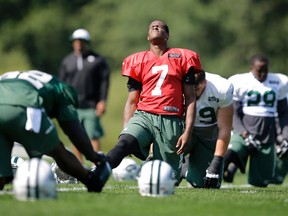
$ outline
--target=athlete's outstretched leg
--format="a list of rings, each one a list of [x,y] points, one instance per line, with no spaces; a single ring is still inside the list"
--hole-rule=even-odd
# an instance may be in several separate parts
[[[144,160],[146,159],[142,153],[141,152],[138,141],[135,137],[129,134],[123,134],[119,136],[118,142],[115,147],[108,152],[107,156],[110,163],[112,169],[117,167],[121,162],[123,158],[127,156],[132,154],[139,158],[139,159]]]

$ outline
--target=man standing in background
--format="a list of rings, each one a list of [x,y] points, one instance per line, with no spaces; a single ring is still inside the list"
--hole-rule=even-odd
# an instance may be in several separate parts
[[[61,65],[59,76],[60,79],[72,85],[77,90],[79,102],[78,113],[80,121],[85,128],[89,136],[94,150],[99,151],[101,150],[100,139],[104,134],[104,132],[100,122],[100,117],[106,112],[106,102],[108,94],[110,71],[109,65],[107,63],[105,58],[91,50],[88,46],[90,42],[90,35],[88,31],[84,29],[76,29],[71,36],[73,51],[64,58]],[[76,156],[83,165],[83,158],[81,153],[73,146],[73,150]]]

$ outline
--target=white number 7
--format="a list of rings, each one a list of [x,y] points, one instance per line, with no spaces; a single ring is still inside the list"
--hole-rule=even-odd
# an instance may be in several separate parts
[[[152,96],[161,96],[162,94],[162,92],[161,87],[168,73],[168,65],[162,65],[160,66],[156,66],[152,67],[152,74],[155,74],[160,72],[161,70],[161,74],[158,81],[157,82],[156,86],[152,91]]]

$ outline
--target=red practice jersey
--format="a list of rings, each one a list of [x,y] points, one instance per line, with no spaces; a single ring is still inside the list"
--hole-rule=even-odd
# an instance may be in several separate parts
[[[202,68],[199,57],[195,52],[187,49],[171,48],[160,58],[151,51],[144,51],[133,54],[124,59],[122,67],[122,75],[125,76],[130,77],[142,83],[142,90],[140,96],[140,100],[137,106],[137,110],[142,110],[151,113],[163,115],[177,115],[182,118],[183,114],[183,98],[182,81],[191,66],[196,70],[202,70]]]

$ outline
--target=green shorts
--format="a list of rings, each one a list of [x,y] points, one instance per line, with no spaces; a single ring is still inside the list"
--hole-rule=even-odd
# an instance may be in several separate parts
[[[237,153],[240,160],[241,166],[239,168],[245,171],[246,165],[250,157],[249,164],[248,183],[254,186],[264,187],[268,185],[271,179],[274,174],[275,168],[275,149],[274,144],[269,144],[261,145],[261,149],[254,155],[249,155],[247,147],[244,140],[241,136],[237,134],[233,134],[230,141],[229,148],[230,149]]]
[[[276,163],[275,172],[273,177],[271,181],[272,184],[281,184],[283,183],[288,172],[288,155],[286,155],[282,158],[276,157]]]
[[[143,111],[136,111],[133,117],[129,121],[124,129],[123,128],[122,134],[131,134],[138,140],[142,154],[146,157],[148,157],[151,144],[153,143],[153,159],[163,160],[170,164],[175,171],[178,178],[180,177],[183,155],[177,155],[176,151],[176,145],[179,138],[183,133],[183,120],[176,116],[158,115],[151,114]]]
[[[79,119],[81,123],[84,127],[90,139],[96,139],[100,138],[105,134],[101,125],[100,118],[96,115],[95,110],[96,109],[78,109],[78,113]]]
[[[0,177],[8,176],[12,176],[11,161],[11,155],[14,142],[17,142],[23,145],[29,157],[42,157],[42,155],[50,152],[56,146],[60,143],[57,133],[56,129],[53,123],[44,111],[42,111],[42,114],[40,131],[37,133],[32,132],[25,129],[25,125],[27,120],[25,107],[9,105],[2,105],[1,103],[0,108],[0,172]]]
[[[193,187],[202,188],[204,187],[204,183],[203,179],[206,175],[206,170],[209,166],[214,156],[214,154],[216,146],[216,141],[209,140],[203,139],[203,136],[199,136],[193,133],[192,137],[191,146],[190,144],[191,149],[189,152],[189,154],[188,171],[186,179]],[[224,166],[224,162],[220,171],[220,176],[219,180],[221,183],[222,179]]]

